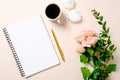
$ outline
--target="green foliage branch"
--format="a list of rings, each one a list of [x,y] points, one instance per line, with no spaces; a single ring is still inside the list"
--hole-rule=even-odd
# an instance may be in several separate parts
[[[104,18],[105,17],[101,16],[100,12],[99,12],[94,9],[92,10],[91,10],[93,14],[93,16],[97,19],[98,23],[102,28],[102,31],[100,32],[98,38],[99,36],[99,39],[95,45],[95,46],[90,47],[86,47],[86,51],[82,54],[80,56],[80,62],[82,62],[84,64],[88,64],[94,69],[92,70],[91,70],[87,67],[81,67],[81,70],[84,80],[106,80],[110,75],[110,73],[116,70],[116,64],[110,64],[109,61],[114,59],[113,53],[115,52],[116,48],[114,44],[112,43],[111,38],[109,34],[109,32],[110,28],[107,28],[106,25],[107,22],[103,20]]]

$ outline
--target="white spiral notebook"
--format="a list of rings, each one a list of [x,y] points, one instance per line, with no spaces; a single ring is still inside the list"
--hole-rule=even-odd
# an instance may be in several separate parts
[[[35,15],[30,18],[22,21],[18,23],[8,27],[4,28],[3,31],[9,44],[14,57],[17,64],[18,68],[20,72],[23,77],[28,77],[34,74],[49,68],[54,66],[60,63],[58,58],[56,54],[52,44],[49,36],[46,29],[44,24],[41,18],[41,16],[37,15]]]

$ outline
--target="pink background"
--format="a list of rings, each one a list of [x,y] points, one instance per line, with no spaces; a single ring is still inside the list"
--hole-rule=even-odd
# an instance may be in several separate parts
[[[22,20],[35,14],[41,14],[48,30],[56,50],[61,63],[60,65],[56,66],[45,71],[39,73],[27,79],[28,80],[83,80],[82,75],[80,71],[80,67],[84,65],[80,63],[79,59],[79,55],[76,51],[75,49],[77,45],[76,41],[74,39],[79,33],[81,31],[87,29],[92,29],[96,31],[97,32],[99,32],[101,29],[97,23],[96,19],[92,16],[91,10],[95,8],[97,10],[101,12],[101,13],[107,21],[107,26],[110,27],[110,32],[111,38],[113,42],[117,47],[117,49],[114,55],[115,59],[114,62],[117,63],[117,71],[112,73],[110,77],[110,80],[119,80],[120,78],[119,73],[120,75],[120,60],[119,62],[120,54],[119,56],[120,48],[120,41],[119,43],[120,37],[119,38],[120,32],[120,26],[119,22],[120,16],[120,0],[76,0],[76,6],[74,9],[79,11],[81,13],[82,17],[82,22],[78,23],[79,24],[74,24],[67,20],[67,16],[66,15],[70,12],[64,8],[63,5],[63,0],[0,0],[0,27],[1,25],[0,32],[0,80],[26,80],[25,78],[21,77],[21,76],[18,69],[10,49],[8,44],[3,34],[2,29],[2,28],[13,24]],[[47,19],[44,13],[45,8],[47,4],[51,4],[49,3],[54,3],[58,4],[61,8],[63,12],[63,16],[64,15],[61,21],[63,22],[61,25],[51,22]],[[61,47],[64,53],[66,62],[64,63],[61,58],[58,50],[53,39],[51,32],[51,28],[54,29],[55,32]]]

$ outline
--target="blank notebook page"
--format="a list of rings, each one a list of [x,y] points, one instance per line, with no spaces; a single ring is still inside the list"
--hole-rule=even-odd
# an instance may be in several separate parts
[[[25,78],[26,77],[31,76],[33,74],[41,71],[56,65],[60,63],[54,49],[49,36],[46,30],[45,25],[44,25],[42,20],[40,16],[38,15],[36,15],[26,20],[20,22],[14,25],[7,27],[6,29],[8,33],[14,48],[18,57],[24,73]]]

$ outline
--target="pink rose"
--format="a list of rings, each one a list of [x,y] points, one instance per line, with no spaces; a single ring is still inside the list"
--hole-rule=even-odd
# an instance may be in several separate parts
[[[82,42],[83,47],[91,47],[91,45],[85,40],[83,41]]]
[[[87,39],[85,38],[91,37],[95,35],[95,32],[91,30],[87,30],[83,31],[79,34],[80,35],[75,38],[78,42],[82,42],[83,41]]]
[[[84,49],[83,45],[80,44],[80,46],[79,44],[76,50],[80,53],[84,53],[85,51],[85,47]]]
[[[86,40],[82,41],[82,45],[85,47],[92,47],[90,46],[95,45],[98,40],[98,38],[96,37],[88,37]]]
[[[85,33],[85,36],[88,37],[94,36],[96,33],[92,30],[86,30],[82,32]]]
[[[77,51],[80,53],[84,53],[86,49],[84,48],[86,47],[90,47],[95,45],[98,40],[98,37],[95,36],[95,32],[91,30],[85,30],[87,31],[82,31],[79,35],[79,36],[75,38],[79,43],[80,41],[78,48],[77,46]]]

